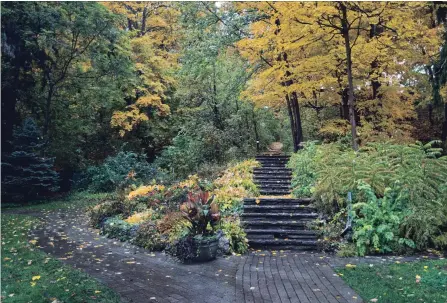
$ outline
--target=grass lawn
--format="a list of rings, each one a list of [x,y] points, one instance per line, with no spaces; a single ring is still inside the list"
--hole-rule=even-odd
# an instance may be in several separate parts
[[[61,199],[49,200],[44,200],[40,201],[30,202],[25,205],[21,204],[9,203],[6,201],[2,201],[2,210],[37,210],[48,211],[62,209],[76,209],[83,208],[94,205],[98,203],[107,198],[113,195],[109,193],[100,193],[78,192],[74,192]]]
[[[85,273],[63,264],[58,260],[52,258],[34,246],[33,240],[29,241],[27,236],[29,229],[34,228],[41,222],[37,219],[29,216],[3,214],[1,218],[2,235],[1,278],[1,302],[8,302],[120,302],[117,294]]]
[[[447,260],[425,260],[416,262],[402,263],[397,263],[389,265],[375,265],[371,267],[367,265],[358,266],[354,268],[344,268],[337,271],[340,275],[366,302],[391,303],[425,302],[430,303],[443,303],[447,302]]]

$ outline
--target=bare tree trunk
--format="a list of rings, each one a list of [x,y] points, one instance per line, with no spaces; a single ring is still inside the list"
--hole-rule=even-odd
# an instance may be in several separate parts
[[[45,120],[43,132],[43,136],[46,137],[48,133],[51,121],[51,107],[52,99],[54,92],[54,85],[50,83],[49,86],[48,95],[47,93],[45,108],[45,116],[44,114]]]
[[[346,56],[347,62],[348,90],[348,97],[349,115],[351,127],[352,143],[352,148],[357,151],[359,147],[358,144],[356,127],[355,112],[355,107],[354,92],[352,72],[352,62],[350,41],[346,6],[342,3],[339,3],[342,13],[342,21],[341,19],[342,24],[343,34],[345,45]]]
[[[289,115],[289,118],[291,126],[292,137],[293,141],[294,151],[297,150],[297,147],[299,143],[297,141],[297,136],[296,125],[294,117],[294,115],[291,102],[288,95],[286,95],[287,106]]]
[[[292,110],[294,118],[295,139],[294,142],[295,142],[294,147],[294,152],[298,151],[300,147],[300,144],[303,140],[302,125],[301,127],[300,111],[299,107],[298,98],[296,92],[293,92],[290,99],[292,107],[293,110]]]
[[[252,115],[252,120],[254,129],[256,144],[256,149],[259,154],[260,151],[260,144],[258,132],[257,126],[257,122],[255,112],[255,110],[253,106]]]

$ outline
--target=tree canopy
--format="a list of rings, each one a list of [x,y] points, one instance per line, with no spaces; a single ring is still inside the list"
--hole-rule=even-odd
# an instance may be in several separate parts
[[[283,141],[286,150],[298,150],[302,141],[322,140],[326,142],[349,140],[354,150],[370,141],[394,140],[398,143],[441,139],[445,142],[447,135],[447,113],[445,81],[445,7],[441,4],[426,2],[338,2],[327,2],[13,2],[2,3],[2,152],[6,157],[16,149],[12,131],[28,118],[33,119],[43,138],[42,155],[55,159],[54,166],[63,180],[62,189],[68,189],[74,176],[120,152],[144,153],[148,162],[175,175],[185,175],[255,154],[274,141]]]

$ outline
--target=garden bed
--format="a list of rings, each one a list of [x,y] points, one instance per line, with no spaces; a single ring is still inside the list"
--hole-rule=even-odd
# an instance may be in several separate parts
[[[194,202],[205,193],[211,198],[209,202],[202,199],[204,216],[213,212],[217,215],[207,224],[202,232],[208,235],[213,235],[218,241],[220,251],[226,254],[230,253],[241,254],[246,252],[248,247],[245,233],[240,225],[239,215],[242,209],[242,198],[249,196],[258,196],[258,190],[252,180],[253,168],[259,165],[255,160],[248,160],[225,170],[220,177],[213,181],[202,180],[196,174],[185,180],[168,186],[160,184],[154,184],[128,188],[121,192],[118,199],[109,200],[93,207],[89,211],[90,225],[100,229],[101,233],[109,237],[132,243],[150,250],[165,250],[175,255],[179,253],[179,246],[188,242],[187,238],[192,236],[191,232],[194,222],[188,215],[191,211],[184,202],[190,203]],[[184,203],[183,210],[179,207]],[[212,205],[211,209],[207,210]]]

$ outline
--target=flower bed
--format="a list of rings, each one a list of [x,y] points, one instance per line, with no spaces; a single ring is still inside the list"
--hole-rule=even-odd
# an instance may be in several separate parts
[[[249,160],[237,164],[224,171],[220,177],[212,182],[200,179],[196,174],[183,181],[169,186],[158,184],[153,184],[130,188],[121,194],[119,199],[104,202],[94,207],[89,210],[90,225],[100,229],[102,234],[152,250],[165,250],[177,256],[179,251],[183,251],[185,256],[192,253],[188,251],[192,236],[196,243],[204,243],[203,239],[198,242],[197,238],[203,236],[215,239],[219,242],[219,247],[223,253],[245,253],[248,247],[245,234],[240,224],[239,215],[241,211],[243,197],[258,196],[258,190],[252,180],[253,168],[259,166],[255,160]],[[213,216],[197,231],[196,223],[209,215]],[[191,213],[197,211],[201,212],[200,216]]]

